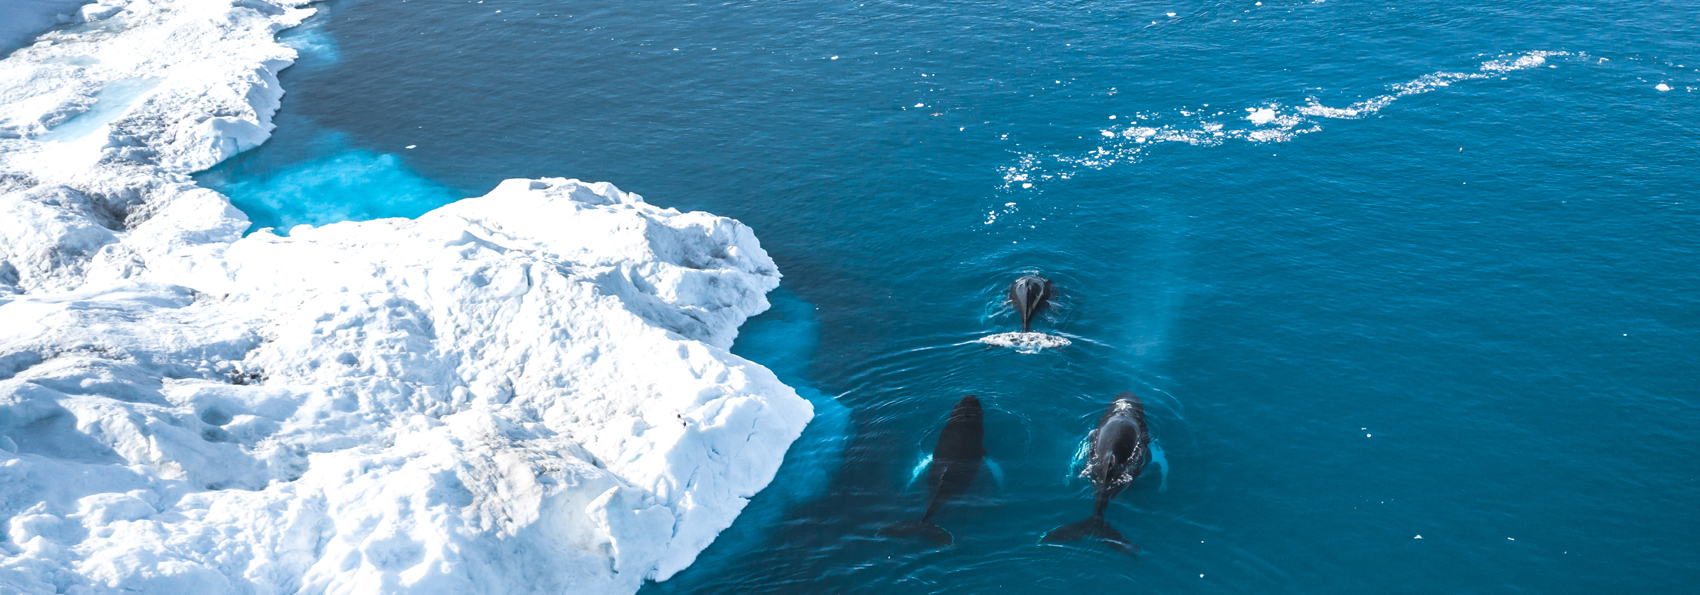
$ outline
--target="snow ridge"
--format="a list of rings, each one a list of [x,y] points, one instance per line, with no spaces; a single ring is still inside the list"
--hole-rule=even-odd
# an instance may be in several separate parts
[[[80,11],[90,21],[52,32],[0,63],[0,592],[213,592],[627,593],[685,568],[769,481],[812,413],[809,404],[767,370],[727,352],[743,320],[766,309],[780,275],[750,230],[732,219],[655,207],[612,186],[565,179],[509,180],[487,195],[444,206],[419,218],[353,222],[240,237],[248,222],[223,196],[195,185],[187,175],[265,140],[281,94],[274,75],[295,57],[274,35],[311,14],[304,0],[103,0]]]

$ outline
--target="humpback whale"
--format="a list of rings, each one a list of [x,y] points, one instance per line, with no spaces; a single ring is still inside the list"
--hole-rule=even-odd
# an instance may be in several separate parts
[[[1075,541],[1087,537],[1095,537],[1103,540],[1114,549],[1128,554],[1137,549],[1106,522],[1104,513],[1110,501],[1137,478],[1151,457],[1150,440],[1141,402],[1132,392],[1123,392],[1114,399],[1090,436],[1090,449],[1085,473],[1095,487],[1095,501],[1093,514],[1085,520],[1055,528],[1042,537],[1041,543]]]
[[[1034,316],[1048,306],[1052,291],[1052,284],[1048,279],[1034,274],[1027,274],[1014,281],[1009,287],[1008,295],[1015,308],[1020,316],[1022,327],[1021,333],[1029,333],[1031,321]]]
[[[879,531],[880,535],[899,536],[922,535],[931,542],[942,545],[950,545],[954,540],[950,533],[930,520],[944,503],[966,491],[977,475],[983,462],[985,451],[983,444],[983,412],[978,399],[973,395],[966,395],[955,405],[940,435],[927,472],[927,481],[933,496],[921,519],[890,523]]]

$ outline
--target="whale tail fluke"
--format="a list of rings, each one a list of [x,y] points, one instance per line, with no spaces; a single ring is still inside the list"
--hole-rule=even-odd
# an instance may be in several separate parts
[[[1138,546],[1130,543],[1100,515],[1094,515],[1082,521],[1058,527],[1045,534],[1040,543],[1055,543],[1077,541],[1090,537],[1102,540],[1113,549],[1123,553],[1132,554],[1139,550]]]
[[[885,526],[878,533],[883,536],[901,537],[920,536],[935,544],[947,546],[953,544],[953,536],[945,529],[927,520],[912,520],[892,523]]]

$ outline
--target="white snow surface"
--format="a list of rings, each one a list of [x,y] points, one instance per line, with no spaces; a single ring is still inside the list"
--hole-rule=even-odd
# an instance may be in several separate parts
[[[197,187],[187,175],[265,140],[282,93],[274,75],[295,57],[274,35],[311,14],[304,0],[102,0],[87,23],[62,26],[0,63],[0,593],[529,593],[628,593],[685,568],[768,481],[812,414],[809,404],[767,370],[727,352],[743,319],[765,309],[780,275],[749,229],[730,218],[658,208],[611,186],[564,179],[509,180],[487,195],[450,204],[414,220],[390,219],[240,235],[249,223],[221,194]]]

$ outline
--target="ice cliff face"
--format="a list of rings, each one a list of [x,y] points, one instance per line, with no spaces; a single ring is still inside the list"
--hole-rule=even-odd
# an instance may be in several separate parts
[[[764,309],[779,274],[748,228],[727,218],[657,208],[611,186],[562,179],[511,180],[484,197],[464,200],[418,218],[339,224],[238,238],[248,221],[219,194],[194,186],[187,174],[264,140],[280,95],[274,74],[294,57],[272,35],[310,14],[298,1],[102,2],[90,22],[54,33],[0,62],[0,531],[0,592],[629,592],[684,568],[773,476],[787,448],[810,418],[811,407],[765,369],[726,352],[742,320]]]

